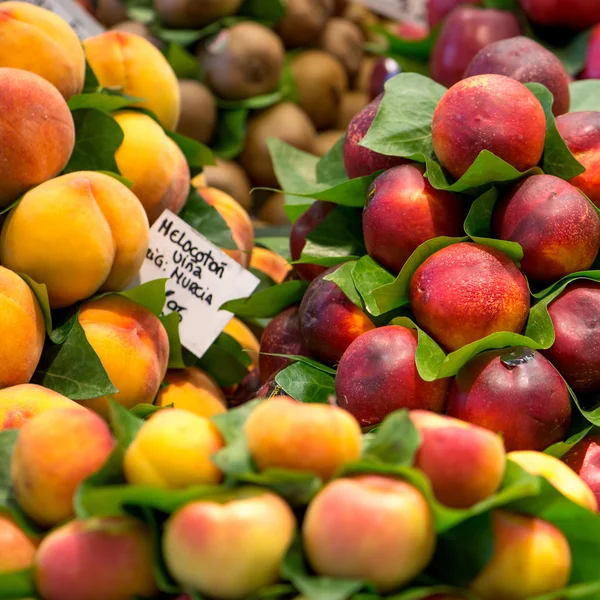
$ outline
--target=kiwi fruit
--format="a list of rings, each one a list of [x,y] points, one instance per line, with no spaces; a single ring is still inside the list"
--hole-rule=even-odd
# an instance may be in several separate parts
[[[211,165],[204,167],[203,173],[205,177],[206,186],[219,189],[225,192],[235,199],[245,210],[249,211],[252,207],[251,188],[250,180],[242,167],[235,162],[216,159],[216,165]]]
[[[283,208],[285,201],[284,195],[280,193],[274,193],[269,196],[260,209],[257,214],[258,218],[263,222],[269,225],[282,226],[291,224],[289,218]]]
[[[362,31],[356,24],[348,20],[341,18],[331,18],[322,33],[319,42],[320,48],[337,58],[344,67],[351,80],[358,73],[363,56],[363,45],[365,41]]]
[[[154,0],[154,8],[162,23],[170,27],[191,29],[203,27],[221,18],[235,14],[241,6],[243,0]]]
[[[274,32],[258,23],[248,21],[239,23],[227,29],[222,30],[219,34],[211,38],[199,48],[198,55],[206,78],[206,82],[218,97],[228,100],[240,100],[269,93],[275,91],[279,86],[285,59],[285,49],[280,39]]]
[[[328,20],[332,16],[334,8],[334,0],[287,0],[285,16],[277,24],[276,29],[287,48],[309,45],[317,41]]]
[[[343,65],[335,58],[322,50],[306,50],[298,53],[291,60],[291,69],[298,95],[299,105],[309,116],[318,129],[330,129],[335,124],[343,96],[348,91],[348,77]]]
[[[353,90],[344,94],[341,105],[336,124],[337,129],[345,131],[353,117],[365,107],[369,102],[368,94],[359,90]]]
[[[358,73],[354,81],[354,89],[361,91],[368,95],[370,92],[372,73],[378,59],[374,56],[367,55],[363,57]]]
[[[316,155],[321,157],[326,155],[333,147],[340,138],[345,134],[345,130],[338,130],[334,129],[325,131],[318,134],[314,146],[314,152]]]
[[[127,12],[125,4],[122,0],[99,0],[95,5],[91,5],[95,6],[94,13],[95,18],[103,25],[108,28],[124,21],[127,19]]]
[[[346,8],[342,14],[343,18],[351,21],[361,28],[363,34],[368,41],[376,41],[380,36],[372,31],[371,28],[380,23],[380,19],[364,5],[353,2],[347,4]]]
[[[334,0],[334,5],[333,16],[342,16],[348,4],[348,0]]]
[[[214,96],[206,86],[196,80],[182,79],[179,84],[181,103],[180,119],[176,131],[181,134],[205,144],[209,143],[214,133],[217,120],[217,108]]]
[[[267,144],[268,138],[278,138],[299,149],[308,152],[312,152],[316,134],[314,126],[306,113],[298,106],[289,102],[284,102],[258,112],[248,121],[246,138],[240,158],[240,162],[256,186],[277,187],[278,183],[273,168]]]

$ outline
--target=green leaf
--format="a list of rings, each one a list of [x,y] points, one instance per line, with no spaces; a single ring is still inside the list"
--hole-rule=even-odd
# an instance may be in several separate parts
[[[325,373],[335,376],[336,370],[315,360],[305,356],[275,353],[260,353],[269,356],[274,356],[278,357],[287,358],[295,362],[301,362],[324,372]]]
[[[336,183],[348,180],[348,176],[345,169],[343,155],[344,135],[342,135],[326,155],[320,159],[316,165],[316,180],[320,183]]]
[[[98,110],[89,108],[76,110],[72,112],[75,125],[75,145],[69,161],[65,168],[64,173],[89,170],[104,171],[109,171],[120,174],[114,155],[123,142],[124,136],[122,129],[113,117]]]
[[[117,388],[111,382],[99,358],[87,340],[85,333],[78,320],[74,319],[70,324],[70,331],[63,344],[46,343],[39,363],[32,379],[32,383],[36,383],[53,390],[73,400],[85,400],[97,398],[118,392]]]
[[[244,143],[246,132],[246,124],[249,113],[247,108],[230,110],[220,109],[218,113],[217,128],[212,145],[213,152],[219,157],[226,160],[231,160],[238,156],[242,150]]]
[[[569,85],[571,97],[570,112],[593,111],[600,111],[600,80],[595,79],[575,81]]]
[[[236,340],[226,333],[221,333],[202,357],[197,362],[198,366],[212,375],[220,386],[225,387],[240,383],[248,373],[248,367],[250,364],[250,358],[248,353],[244,352],[241,346]]]
[[[273,24],[280,20],[285,14],[285,7],[284,0],[245,0],[237,13],[258,21],[265,21]]]
[[[267,142],[276,175],[282,190],[288,195],[327,201],[346,206],[357,207],[363,207],[368,190],[378,173],[364,177],[332,183],[317,183],[316,172],[319,158],[297,149],[281,140],[270,138]]]
[[[137,435],[139,431],[144,424],[144,420],[136,416],[117,402],[110,398],[109,403],[109,409],[110,423],[116,439],[122,448],[127,448]]]
[[[428,61],[439,32],[439,27],[434,28],[427,37],[417,40],[411,40],[399,37],[393,34],[384,26],[379,25],[372,28],[373,31],[387,40],[387,48],[386,55],[397,55],[426,63]]]
[[[335,397],[335,378],[331,375],[306,363],[300,362],[295,362],[276,374],[275,380],[287,394],[298,401],[310,403],[328,403],[333,395]]]
[[[171,408],[172,408],[172,405],[164,406],[157,406],[150,404],[144,403],[140,403],[135,406],[130,410],[131,414],[140,419],[144,419],[145,420],[157,412]]]
[[[360,295],[357,290],[352,277],[352,273],[357,261],[346,262],[332,273],[330,273],[324,277],[324,280],[331,281],[336,284],[353,303],[362,310],[364,310],[364,304]]]
[[[279,89],[271,93],[258,96],[254,96],[243,100],[225,100],[217,97],[217,105],[221,108],[229,110],[237,110],[241,109],[254,110],[259,110],[267,108],[284,100],[287,92],[281,86]]]
[[[438,103],[447,90],[443,86],[424,76],[414,73],[401,73],[386,82],[384,95],[377,114],[367,134],[359,144],[380,154],[410,158],[416,155],[433,156],[433,148],[431,136],[432,116]]]
[[[98,80],[93,70],[86,59],[86,67],[84,84],[83,93],[92,93],[97,91],[101,88]]]
[[[181,369],[186,367],[183,357],[179,331],[179,326],[181,318],[178,312],[172,312],[167,315],[160,317],[161,322],[166,330],[169,342],[169,354],[168,369]]]
[[[356,289],[360,295],[365,306],[368,312],[373,315],[378,314],[378,307],[372,294],[373,290],[389,285],[394,281],[394,277],[386,270],[375,262],[369,255],[361,257],[358,262],[354,264],[352,271],[352,278]]]
[[[142,99],[120,94],[111,94],[103,92],[94,92],[92,93],[85,93],[74,96],[69,100],[68,105],[71,111],[86,109],[93,109],[109,115],[113,112],[140,102]]]
[[[52,317],[46,285],[37,283],[27,275],[23,273],[18,273],[19,276],[28,284],[36,298],[40,306],[45,321],[46,331],[49,336],[52,331]]]
[[[175,132],[165,130],[166,135],[173,140],[179,147],[183,153],[190,168],[192,177],[202,171],[203,167],[207,165],[215,165],[215,159],[211,150],[205,145],[197,141]]]
[[[553,46],[542,40],[536,40],[548,49],[560,59],[570,76],[576,76],[581,72],[584,67],[591,33],[591,28],[575,36],[566,46],[562,47]]]
[[[272,491],[281,496],[290,504],[295,507],[300,506],[306,506],[322,488],[323,484],[320,478],[316,475],[312,473],[285,469],[271,468],[259,473],[251,472],[247,472],[239,476],[238,480],[247,483],[267,488]]]
[[[557,458],[561,458],[578,443],[588,435],[594,427],[593,425],[589,425],[580,431],[574,434],[564,441],[558,442],[554,444],[545,450],[544,453],[549,454]]]
[[[255,244],[268,249],[289,261],[291,260],[291,257],[289,243],[289,237],[259,237],[255,239]]]
[[[164,52],[166,59],[179,79],[186,79],[199,80],[201,73],[200,65],[197,57],[192,54],[180,45],[175,43],[170,43]]]
[[[288,281],[260,292],[254,294],[247,298],[242,298],[229,301],[219,308],[226,310],[241,318],[270,318],[276,316],[286,308],[301,301],[310,282],[302,281]]]
[[[325,266],[333,266],[345,261],[356,260],[366,253],[362,228],[361,212],[357,209],[344,206],[336,206],[317,227],[306,236],[306,242],[300,258],[296,263],[302,263],[317,264]]]
[[[553,98],[549,90],[541,84],[537,83],[527,83],[526,86],[536,97],[540,102],[544,110],[547,125],[543,159],[542,160],[542,166],[545,173],[559,177],[568,180],[584,172],[585,168],[578,162],[571,152],[557,129],[555,118],[552,112]]]
[[[36,592],[34,578],[32,568],[18,571],[0,573],[0,600],[22,600],[26,598],[32,598],[36,597]]]
[[[161,316],[166,300],[166,285],[167,279],[156,279],[121,292],[109,292],[98,297],[112,294],[116,294],[127,298],[143,306],[157,316]]]
[[[501,10],[505,10],[510,12],[514,12],[518,7],[517,0],[484,0],[483,4],[485,8]]]
[[[178,216],[213,243],[223,249],[236,249],[237,247],[233,240],[231,230],[227,224],[216,209],[206,202],[195,188],[191,187],[189,196],[184,207]]]

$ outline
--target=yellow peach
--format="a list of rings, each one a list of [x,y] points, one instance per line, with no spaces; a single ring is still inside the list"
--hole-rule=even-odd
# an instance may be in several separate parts
[[[260,348],[260,343],[256,337],[249,328],[240,320],[234,317],[226,326],[223,331],[235,339],[240,345],[244,351],[248,352],[254,367],[258,367],[258,359]]]
[[[29,568],[32,564],[36,549],[36,545],[9,516],[0,513],[0,574]]]
[[[285,259],[271,250],[259,247],[255,247],[252,252],[251,262],[249,266],[262,272],[269,276],[276,283],[282,283],[292,269],[291,264]]]

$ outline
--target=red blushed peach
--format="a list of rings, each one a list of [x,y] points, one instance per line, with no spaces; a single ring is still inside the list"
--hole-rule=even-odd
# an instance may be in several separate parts
[[[443,24],[439,35],[435,43],[430,59],[431,76],[437,82],[449,87],[461,80],[465,70],[473,58],[479,51],[490,43],[520,35],[521,28],[517,19],[513,13],[501,10],[479,8],[470,6],[458,6],[448,16]]]
[[[427,0],[427,18],[430,27],[433,27],[440,22],[456,7],[460,4],[480,4],[480,0]]]
[[[597,316],[600,310],[600,283],[582,280],[569,285],[558,297],[549,304],[548,311],[555,329],[555,341],[551,348],[543,351],[544,355],[550,360],[575,392],[596,392],[600,390],[600,348],[597,342],[600,325]]]
[[[450,380],[443,379],[427,383],[420,377],[416,367],[415,358],[417,343],[417,336],[415,331],[399,326],[390,325],[366,332],[352,343],[343,355],[338,367],[336,378],[336,392],[338,404],[353,414],[363,427],[375,425],[383,420],[389,413],[402,408],[416,409],[420,408],[437,412],[443,411]]]
[[[564,455],[562,459],[569,467],[575,471],[591,490],[595,497],[598,505],[600,505],[600,435],[593,435],[587,437],[579,442]]]
[[[242,489],[237,497],[222,504],[208,501],[192,502],[173,514],[167,522],[163,539],[163,552],[167,566],[173,577],[183,588],[197,591],[202,595],[223,600],[241,600],[250,596],[259,589],[277,582],[282,561],[293,539],[296,522],[292,510],[279,496],[265,491]]]
[[[36,549],[36,545],[19,527],[9,516],[0,513],[0,574],[16,571],[29,568],[32,564]]]
[[[415,466],[423,471],[431,482],[435,496],[440,503],[453,508],[467,508],[493,495],[500,487],[504,473],[506,460],[503,442],[499,436],[483,428],[455,419],[420,410],[410,412],[410,418],[421,436],[421,442],[415,458]]]
[[[543,450],[554,443],[563,440],[570,424],[571,410],[570,395],[562,378],[550,362],[536,352],[527,348],[494,350],[482,353],[469,362],[457,375],[451,387],[448,400],[447,413],[451,416],[480,426],[500,434],[503,438],[507,451],[518,450]]]
[[[600,112],[591,111],[569,113],[561,116],[555,121],[560,133],[570,150],[578,161],[586,168],[585,172],[569,180],[572,185],[580,189],[596,206],[600,206]],[[600,68],[597,76],[600,78]]]
[[[497,510],[493,513],[492,520],[494,539],[494,550],[490,560],[471,585],[472,590],[483,600],[527,600],[533,597],[560,590],[568,583],[571,572],[571,551],[567,540],[562,532],[552,524],[535,517]]]
[[[298,402],[288,397],[276,397],[261,403],[249,416],[244,427],[250,452],[259,470],[278,468],[314,473],[324,480],[331,479],[338,470],[348,463],[359,460],[361,450],[361,428],[352,415],[336,406],[324,404],[314,404]]]
[[[407,162],[406,159],[394,156],[387,156],[373,151],[358,144],[367,133],[377,114],[383,95],[381,95],[371,102],[352,119],[347,129],[343,147],[344,166],[350,179],[370,175],[380,170],[385,170],[397,165]]]
[[[571,273],[588,269],[593,263],[600,247],[600,220],[594,208],[576,188],[558,177],[547,175],[534,175],[523,180],[508,192],[496,205],[493,216],[493,230],[496,238],[519,243],[523,249],[524,254],[521,264],[522,271],[531,279],[541,283],[551,283]]]
[[[150,532],[145,525],[130,517],[102,517],[85,520],[75,520],[51,532],[42,542],[35,558],[34,573],[37,590],[45,600],[128,600],[134,597],[151,597],[158,593],[153,573],[153,544]]]
[[[523,35],[491,43],[480,50],[470,63],[462,77],[466,78],[477,75],[493,73],[508,76],[522,83],[535,82],[545,85],[553,95],[554,101],[552,108],[554,115],[561,115],[568,112],[570,104],[569,76],[558,57],[533,40]]]
[[[582,79],[600,79],[600,25],[596,25],[592,30],[588,45],[585,66],[581,74]]]
[[[463,235],[463,224],[467,214],[467,205],[458,195],[435,189],[423,175],[424,166],[402,165],[390,169],[379,176],[372,184],[368,194],[368,203],[362,219],[365,242],[369,255],[383,266],[395,274],[399,273],[405,263],[416,248],[427,240],[440,236],[457,237]]]
[[[384,93],[385,87],[385,83],[394,76],[402,72],[402,68],[398,62],[394,59],[389,57],[382,57],[375,62],[372,69],[369,81],[369,99],[373,100]]]
[[[253,248],[249,267],[258,270],[267,275],[278,284],[283,282],[292,269],[292,267],[286,259],[272,251],[261,247]]]
[[[409,292],[410,304],[418,324],[448,351],[452,351],[493,333],[503,331],[518,333],[523,329],[529,312],[530,299],[528,285],[523,275],[509,257],[499,250],[470,242],[451,245],[433,254],[421,264],[411,279]]]
[[[566,27],[576,30],[584,30],[600,22],[600,4],[595,0],[570,0],[566,2],[562,0],[519,0],[522,8],[530,20],[535,24],[548,27]]]
[[[315,201],[310,207],[293,225],[290,234],[290,250],[292,261],[298,261],[306,244],[306,238],[316,227],[322,223],[330,212],[335,208],[335,204],[319,201]],[[319,265],[307,264],[298,264],[294,266],[295,270],[302,279],[310,281],[328,269]]]
[[[488,150],[520,171],[524,171],[537,165],[542,155],[545,141],[546,121],[543,109],[536,97],[522,83],[499,74],[473,76],[457,83],[442,97],[434,112],[432,126],[432,139],[434,150],[441,163],[454,177],[459,178],[466,172],[482,150]]]
[[[324,279],[326,275],[333,273],[337,267],[333,267],[315,279],[306,291],[299,309],[299,317],[301,334],[310,352],[322,361],[333,364],[339,361],[346,350],[352,342],[367,331],[375,328],[374,324],[364,312],[353,303],[335,283]]]
[[[275,356],[269,356],[269,354],[281,354],[311,356],[301,334],[298,313],[298,306],[292,306],[273,318],[266,327],[263,333],[260,346],[259,365],[261,379],[264,384],[278,372],[290,364],[292,360]]]
[[[420,491],[403,481],[375,475],[363,475],[353,478],[342,478],[329,483],[313,500],[309,506],[302,527],[302,534],[306,555],[313,569],[320,575],[348,579],[366,579],[375,585],[379,592],[388,592],[400,587],[409,581],[427,566],[433,555],[436,540],[433,516],[427,503]]]

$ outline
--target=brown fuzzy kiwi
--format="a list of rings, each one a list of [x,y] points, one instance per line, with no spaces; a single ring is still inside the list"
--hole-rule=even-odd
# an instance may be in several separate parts
[[[334,5],[333,16],[341,16],[344,12],[347,7],[348,3],[349,3],[348,0],[334,0]]]
[[[203,27],[221,18],[235,14],[241,5],[243,0],[154,0],[154,7],[162,23],[171,27],[187,28],[191,29]]]
[[[285,201],[284,195],[280,193],[272,193],[267,199],[261,207],[257,215],[260,220],[269,225],[281,226],[290,224],[289,218],[283,208]]]
[[[286,15],[278,22],[276,29],[287,48],[309,45],[317,41],[328,20],[333,15],[334,5],[334,0],[286,0]]]
[[[365,107],[369,102],[368,94],[359,90],[354,90],[346,93],[343,97],[336,124],[337,129],[343,130],[345,131],[353,117]]]
[[[363,92],[368,95],[370,92],[371,81],[373,70],[378,59],[374,56],[363,56],[359,70],[359,71],[354,81],[354,89]]]
[[[205,167],[203,171],[207,187],[211,187],[219,189],[225,192],[235,199],[245,210],[249,211],[252,207],[251,188],[251,183],[244,169],[236,162],[217,159],[215,165]]]
[[[344,18],[353,22],[360,27],[363,32],[363,34],[368,41],[374,41],[378,39],[378,35],[371,30],[372,27],[380,23],[380,19],[375,14],[362,4],[352,2],[347,4],[346,8],[342,15]]]
[[[318,156],[325,156],[330,151],[340,138],[345,134],[345,130],[338,130],[335,129],[322,132],[317,135],[316,141],[314,147],[314,153]]]
[[[181,102],[181,110],[180,119],[177,128],[177,132],[205,144],[209,143],[214,133],[217,120],[217,108],[214,96],[204,84],[194,80],[182,79],[179,83]]]
[[[127,12],[125,4],[122,0],[98,0],[97,4],[95,5],[94,16],[102,25],[109,28],[126,20],[127,18]]]
[[[223,30],[200,47],[198,53],[202,67],[206,76],[206,82],[218,97],[229,100],[239,100],[270,93],[278,88],[280,81],[285,58],[285,50],[279,37],[271,30],[257,23],[249,22],[242,22]]]
[[[306,50],[298,53],[291,59],[291,68],[299,99],[299,105],[310,117],[317,129],[329,129],[335,124],[343,96],[348,91],[348,77],[344,68],[338,60],[326,52],[318,50]]]
[[[341,18],[332,18],[328,22],[320,37],[319,46],[324,50],[339,60],[345,68],[348,75],[351,79],[358,73],[364,53],[363,46],[365,39],[360,27],[351,21]]]
[[[272,138],[278,138],[297,148],[307,152],[312,152],[316,134],[315,129],[310,119],[302,109],[293,103],[286,102],[271,107],[255,114],[248,122],[246,140],[239,160],[256,186],[275,187],[279,184],[274,172],[267,145],[267,139]]]

